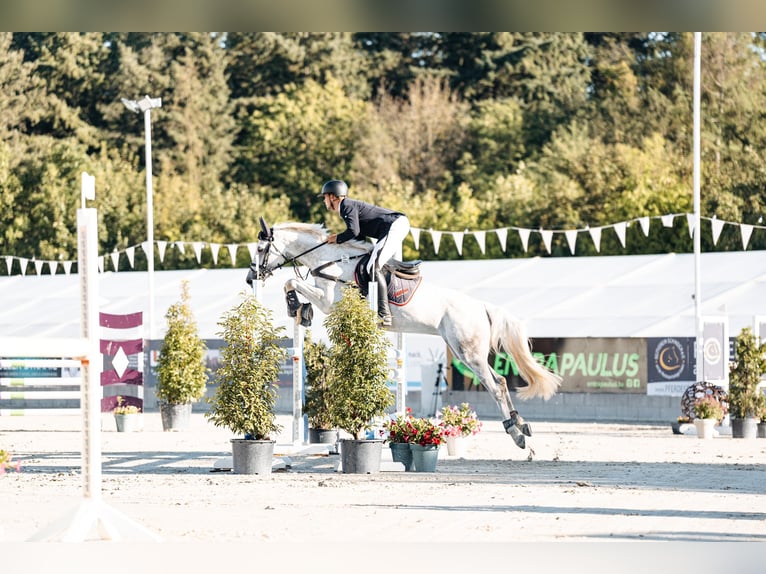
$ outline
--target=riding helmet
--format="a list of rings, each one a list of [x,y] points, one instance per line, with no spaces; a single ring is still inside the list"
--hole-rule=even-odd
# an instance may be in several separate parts
[[[343,197],[348,196],[348,186],[344,181],[340,180],[328,180],[323,186],[321,192],[317,197],[322,197],[326,194],[330,194],[336,197]]]

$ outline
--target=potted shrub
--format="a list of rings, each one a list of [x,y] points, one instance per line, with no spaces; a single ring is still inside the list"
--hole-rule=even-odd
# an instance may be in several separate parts
[[[720,403],[712,396],[707,395],[697,400],[694,404],[694,410],[695,416],[694,423],[697,433],[698,438],[703,439],[713,438],[715,425],[720,423],[724,416],[724,410]]]
[[[271,472],[274,443],[272,436],[281,430],[281,425],[277,424],[274,410],[278,394],[276,384],[281,366],[287,355],[287,350],[279,344],[284,339],[283,328],[274,326],[271,311],[260,303],[253,295],[243,294],[244,299],[224,314],[218,324],[222,329],[217,333],[225,342],[214,379],[217,386],[215,394],[209,401],[211,408],[205,415],[214,425],[226,427],[244,437],[232,439],[233,469],[236,474],[263,474]]]
[[[412,454],[410,442],[413,437],[415,430],[413,423],[412,409],[407,406],[406,411],[403,415],[392,414],[384,421],[383,426],[392,456],[392,461],[403,463],[405,471],[412,471]]]
[[[113,414],[116,426],[118,432],[131,432],[141,430],[142,424],[141,409],[139,406],[128,403],[123,397],[118,395],[116,398],[116,405],[113,410]]]
[[[311,332],[307,330],[304,342],[304,351],[303,355],[306,372],[306,383],[303,408],[303,412],[307,416],[309,425],[309,443],[336,443],[338,439],[338,430],[332,428],[332,422],[330,418],[327,392],[328,384],[327,372],[328,368],[329,348],[323,341],[313,342],[311,338]]]
[[[189,303],[190,299],[189,282],[184,280],[181,285],[181,299],[169,307],[165,316],[167,321],[167,329],[160,352],[157,371],[157,395],[162,420],[163,430],[168,431],[185,429],[189,427],[192,404],[204,396],[208,379],[208,370],[205,363],[206,345],[198,334],[198,328]]]
[[[728,398],[732,429],[732,438],[755,438],[757,434],[758,415],[763,396],[758,388],[762,375],[766,373],[766,344],[758,345],[752,330],[746,326],[735,339],[735,360],[730,369],[729,391]]]
[[[389,375],[388,350],[390,343],[385,332],[377,327],[377,317],[355,287],[346,287],[340,300],[334,304],[324,323],[331,343],[328,364],[329,382],[327,392],[330,420],[333,426],[349,433],[353,439],[341,439],[341,462],[344,473],[360,473],[379,472],[383,439],[364,439],[374,417],[382,417],[394,401],[393,393],[386,387]]]

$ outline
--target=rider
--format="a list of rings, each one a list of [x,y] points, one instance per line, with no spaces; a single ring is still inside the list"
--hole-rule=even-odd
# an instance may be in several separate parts
[[[348,198],[348,185],[342,180],[331,180],[324,183],[319,197],[323,197],[326,208],[339,214],[346,224],[346,230],[339,234],[331,234],[328,238],[328,243],[342,243],[352,239],[364,240],[368,237],[376,239],[367,267],[367,270],[373,278],[373,270],[377,276],[378,294],[378,312],[382,326],[391,326],[391,316],[388,299],[388,287],[384,275],[378,272],[396,253],[397,249],[410,230],[408,218],[402,213],[366,203],[362,201]]]

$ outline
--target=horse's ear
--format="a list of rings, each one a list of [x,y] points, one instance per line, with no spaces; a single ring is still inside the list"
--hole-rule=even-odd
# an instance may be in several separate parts
[[[267,239],[271,237],[271,230],[268,226],[264,218],[263,217],[259,217],[260,225],[262,229],[262,235],[263,239]]]

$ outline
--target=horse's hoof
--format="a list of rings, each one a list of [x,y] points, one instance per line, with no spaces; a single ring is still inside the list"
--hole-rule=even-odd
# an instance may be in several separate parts
[[[292,317],[296,317],[298,312],[301,308],[301,304],[298,299],[295,291],[290,291],[286,293],[286,299],[288,316]]]
[[[313,317],[313,309],[311,303],[306,303],[300,305],[300,322],[301,326],[306,327],[311,326]]]
[[[510,434],[516,444],[520,448],[525,449],[525,439],[524,435],[520,433],[518,428],[513,424],[513,419],[508,419],[503,421],[504,428],[507,434]]]
[[[531,427],[528,423],[523,423],[519,428],[523,434],[530,437],[532,436]]]

